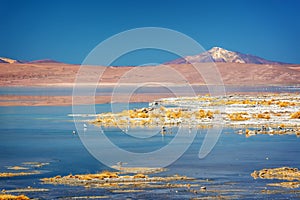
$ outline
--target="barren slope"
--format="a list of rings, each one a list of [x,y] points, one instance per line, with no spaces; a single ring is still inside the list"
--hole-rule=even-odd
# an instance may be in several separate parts
[[[192,65],[186,64],[173,64],[166,66],[152,66],[135,68],[133,67],[87,67],[88,70],[82,75],[88,83],[92,77],[104,70],[104,74],[100,78],[102,84],[113,84],[119,82],[128,84],[133,83],[156,82],[180,84],[187,82],[193,84],[205,84],[202,77]],[[25,64],[15,63],[11,64],[5,63],[0,63],[0,86],[72,86],[75,80],[78,71],[80,67],[79,65],[72,65],[60,63],[29,63]],[[217,63],[217,67],[222,77],[224,84],[243,85],[281,85],[300,84],[300,65],[272,65],[229,63]],[[206,72],[205,67],[210,67],[214,64],[208,63],[201,63],[196,65],[200,72]],[[210,75],[215,78],[215,74]]]

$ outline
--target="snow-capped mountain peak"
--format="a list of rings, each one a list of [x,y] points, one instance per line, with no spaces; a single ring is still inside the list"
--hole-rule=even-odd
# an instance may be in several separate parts
[[[192,56],[187,56],[183,58],[177,59],[173,61],[166,63],[167,64],[174,64],[195,63],[199,63],[214,62],[235,63],[244,63],[265,64],[283,64],[283,63],[271,61],[261,58],[260,57],[247,54],[243,54],[238,52],[231,51],[220,47],[214,47],[209,50],[199,54]]]
[[[215,62],[225,62],[242,63],[246,63],[246,61],[242,59],[239,55],[239,53],[231,51],[218,47],[213,47],[213,48],[208,51],[208,52],[212,58]]]

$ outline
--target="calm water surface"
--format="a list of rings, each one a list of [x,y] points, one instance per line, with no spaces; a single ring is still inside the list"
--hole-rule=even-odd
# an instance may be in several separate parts
[[[40,168],[42,174],[38,175],[0,179],[0,189],[10,189],[23,188],[27,186],[45,188],[49,188],[50,192],[28,193],[27,196],[38,198],[56,198],[72,196],[99,195],[108,195],[112,198],[128,197],[139,198],[170,197],[187,198],[198,196],[184,191],[175,194],[173,189],[165,189],[158,192],[148,191],[141,193],[125,194],[113,194],[104,189],[86,189],[79,187],[41,185],[39,179],[45,177],[51,177],[57,175],[63,175],[85,173],[94,173],[108,168],[91,156],[82,144],[78,136],[71,133],[75,129],[72,118],[67,115],[71,112],[71,107],[27,107],[1,107],[0,154],[1,171],[12,171],[7,169],[8,166],[21,165],[22,162],[34,161],[39,162],[49,162],[50,164]],[[161,174],[180,174],[195,177],[199,179],[212,179],[210,183],[204,183],[209,189],[235,189],[240,192],[231,192],[245,198],[285,197],[291,198],[298,194],[287,194],[267,195],[259,193],[269,181],[263,180],[253,180],[250,174],[253,170],[258,169],[285,166],[300,167],[300,156],[299,139],[295,136],[277,136],[259,135],[255,137],[246,138],[241,135],[234,134],[232,129],[224,129],[219,141],[211,153],[204,159],[198,159],[198,152],[205,135],[206,130],[198,130],[196,138],[186,153],[178,160],[170,166],[168,171]],[[150,141],[139,142],[127,140],[127,136],[123,134],[121,130],[110,128],[109,132],[111,139],[123,148],[134,152],[148,151],[165,146],[174,135],[165,135],[164,141],[159,133],[151,138],[151,147],[146,143]],[[110,104],[97,105],[97,110],[110,111]],[[146,106],[137,103],[136,107]]]
[[[72,117],[67,115],[72,113],[72,106],[44,107],[0,107],[0,172],[13,171],[6,168],[10,166],[22,166],[22,162],[46,162],[50,164],[36,169],[41,170],[41,174],[29,176],[6,178],[0,178],[0,190],[6,190],[29,187],[42,188],[48,188],[49,192],[33,192],[23,193],[30,197],[42,199],[55,199],[78,196],[97,195],[106,195],[111,198],[120,199],[130,198],[135,199],[148,199],[159,198],[186,199],[222,195],[231,197],[254,199],[277,198],[282,199],[299,198],[300,189],[285,189],[266,186],[267,183],[274,182],[267,180],[255,180],[249,175],[255,170],[276,167],[287,166],[300,168],[300,148],[299,143],[300,139],[293,135],[276,136],[260,135],[248,138],[242,135],[235,134],[233,129],[224,129],[216,145],[210,154],[203,159],[198,159],[198,153],[207,130],[198,130],[195,140],[186,152],[174,163],[167,167],[168,171],[158,174],[159,176],[178,174],[194,177],[207,187],[207,192],[195,194],[182,188],[176,189],[151,189],[138,193],[113,193],[106,189],[86,189],[82,187],[75,187],[59,185],[51,185],[41,184],[40,178],[62,175],[88,173],[93,173],[110,169],[97,160],[85,149],[78,135],[73,135],[72,132],[75,128]],[[120,129],[110,128],[106,133],[114,143],[125,149],[134,152],[145,152],[160,148],[167,144],[173,139],[174,135],[165,135],[163,139],[161,134],[157,134],[149,139],[137,140],[123,133]],[[111,108],[110,104],[96,105],[96,112],[108,112]],[[280,190],[276,194],[265,194],[260,191],[265,190]],[[148,104],[134,103],[129,107],[144,107]],[[88,125],[89,132],[99,128]],[[142,135],[144,130],[138,130]],[[210,181],[201,181],[206,179]],[[188,130],[186,131],[189,138]]]
[[[34,95],[47,96],[65,96],[72,95],[73,89],[72,87],[0,87],[0,95],[29,95],[36,96]],[[300,92],[300,86],[225,86],[226,92]],[[141,87],[134,92],[139,93],[167,93],[171,91],[167,88],[161,87]],[[112,93],[115,87],[105,87],[103,86],[96,89],[96,94],[99,95],[105,94]],[[197,93],[208,93],[208,88],[205,86],[193,86],[194,91]],[[181,92],[186,91],[186,87],[177,87],[176,91]]]

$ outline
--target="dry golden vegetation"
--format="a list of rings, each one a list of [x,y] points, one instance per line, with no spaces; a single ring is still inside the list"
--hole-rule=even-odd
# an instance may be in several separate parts
[[[272,186],[276,186],[290,188],[296,188],[300,187],[300,171],[296,168],[285,167],[281,167],[279,168],[267,169],[263,169],[258,171],[254,171],[251,175],[254,179],[260,178],[261,179],[270,179],[287,180],[288,182],[271,183],[266,185]]]
[[[38,171],[34,171],[32,172],[18,172],[14,173],[12,172],[8,172],[0,173],[0,177],[10,177],[21,176],[25,176],[39,174],[41,173]]]
[[[253,178],[258,179],[256,178],[267,179],[273,179],[292,180],[299,180],[300,182],[300,171],[296,168],[285,167],[281,167],[279,168],[267,169],[263,169],[258,171],[254,171],[251,175]]]
[[[271,186],[282,187],[287,188],[299,188],[300,186],[300,182],[280,182],[278,183],[270,183],[266,185]]]
[[[228,114],[228,118],[232,121],[245,121],[251,119],[248,117],[244,117],[248,115],[246,112],[241,112],[243,113],[234,113]]]
[[[300,119],[300,111],[296,111],[298,112],[292,113],[290,117],[293,119]]]
[[[20,166],[7,166],[6,168],[9,170],[19,171],[20,172],[9,172],[11,171],[5,172],[0,172],[0,178],[3,177],[9,177],[22,176],[26,176],[40,174],[41,172],[37,170],[36,169],[36,168],[40,168],[46,165],[50,164],[51,163],[35,162],[24,162],[20,164],[22,165]],[[24,170],[25,171],[20,171],[22,170]]]
[[[6,194],[0,194],[0,200],[27,200],[31,199],[26,196],[24,195],[14,196],[16,195]]]
[[[151,177],[147,175],[140,173],[133,175],[126,174],[122,175],[117,172],[102,171],[104,172],[93,174],[68,175],[66,176],[57,176],[49,178],[44,178],[40,180],[46,184],[62,184],[66,185],[79,186],[99,188],[123,188],[123,189],[135,187],[136,188],[151,188],[162,187],[160,188],[167,187],[179,187],[180,184],[175,184],[173,185],[169,182],[178,181],[190,181],[195,179],[189,177],[176,175],[172,176],[163,177],[155,176]],[[164,182],[166,185],[162,185]]]
[[[256,127],[255,134],[293,134],[300,135],[300,105],[300,96],[297,94],[283,94],[279,95],[273,94],[265,94],[257,96],[241,95],[236,95],[213,97],[208,95],[193,97],[166,98],[157,100],[149,104],[149,108],[144,108],[129,110],[125,110],[119,113],[102,113],[98,115],[97,119],[90,123],[97,125],[106,127],[113,126],[117,126],[123,129],[127,127],[143,126],[152,127],[181,126],[202,128],[209,127],[214,123],[215,119],[219,119],[223,120],[223,125],[231,127],[240,128]],[[253,132],[249,131],[250,135]]]
[[[260,113],[258,114],[253,114],[253,118],[264,119],[270,119],[271,118],[269,113]]]

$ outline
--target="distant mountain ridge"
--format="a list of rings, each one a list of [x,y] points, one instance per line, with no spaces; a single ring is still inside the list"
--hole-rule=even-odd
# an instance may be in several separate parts
[[[187,56],[183,58],[181,58],[164,63],[165,64],[178,64],[201,63],[215,62],[226,63],[238,63],[259,64],[282,65],[287,63],[272,61],[256,56],[248,54],[245,54],[238,52],[227,50],[223,48],[219,47],[214,47],[209,50],[196,55]],[[45,59],[29,61],[25,61],[15,60],[10,58],[0,57],[0,63],[6,63],[10,64],[17,63],[40,64],[52,64],[50,63],[57,64],[63,64],[63,63],[55,60],[49,59]]]
[[[177,64],[198,63],[216,62],[229,63],[241,63],[262,64],[276,64],[274,65],[287,64],[285,63],[267,60],[263,58],[256,56],[248,54],[244,54],[239,52],[230,51],[222,48],[220,47],[214,47],[209,50],[205,52],[195,55],[177,59],[166,63],[164,64]]]
[[[0,63],[14,64],[15,63],[26,63],[35,64],[50,63],[63,63],[58,61],[50,59],[45,59],[30,61],[24,61],[16,60],[9,58],[4,57],[0,57]]]
[[[36,60],[28,62],[25,63],[31,63],[32,64],[37,63],[35,64],[42,63],[63,63],[55,60],[49,59],[42,59],[40,60]]]
[[[0,57],[0,63],[7,63],[11,64],[15,63],[19,63],[21,61],[15,60],[10,58]]]
[[[142,70],[134,70],[135,66],[122,66],[118,67],[108,66],[86,66],[88,73],[83,73],[83,86],[88,86],[96,84],[102,87],[115,87],[121,84],[127,85],[131,87],[141,83],[149,84],[149,86],[154,85],[178,86],[189,84],[196,85],[207,85],[206,80],[215,80],[216,76],[212,73],[199,74],[200,70],[212,66],[201,63],[195,67],[189,64],[171,64],[167,67],[163,65],[149,66],[143,66]],[[248,56],[247,59],[236,53],[231,53],[223,55],[222,52],[214,51],[210,51],[205,54],[206,62],[212,62],[212,58],[220,63],[216,63],[216,71],[220,74],[221,80],[226,85],[230,85],[237,86],[241,85],[245,86],[264,85],[279,85],[300,86],[300,64],[277,65],[273,64],[243,64],[247,62],[256,62],[261,63],[265,60],[256,60],[257,57]],[[17,61],[2,59],[4,63],[0,63],[0,87],[23,86],[38,86],[73,87],[77,76],[80,71],[81,65],[75,64],[53,63],[53,61],[39,61],[33,64],[28,62],[17,63]],[[194,56],[186,58],[199,63],[199,58],[203,58],[203,54],[195,58]],[[99,80],[102,80],[97,83],[91,82],[96,74]],[[99,72],[103,72],[100,79]],[[142,97],[137,98],[142,99]]]

